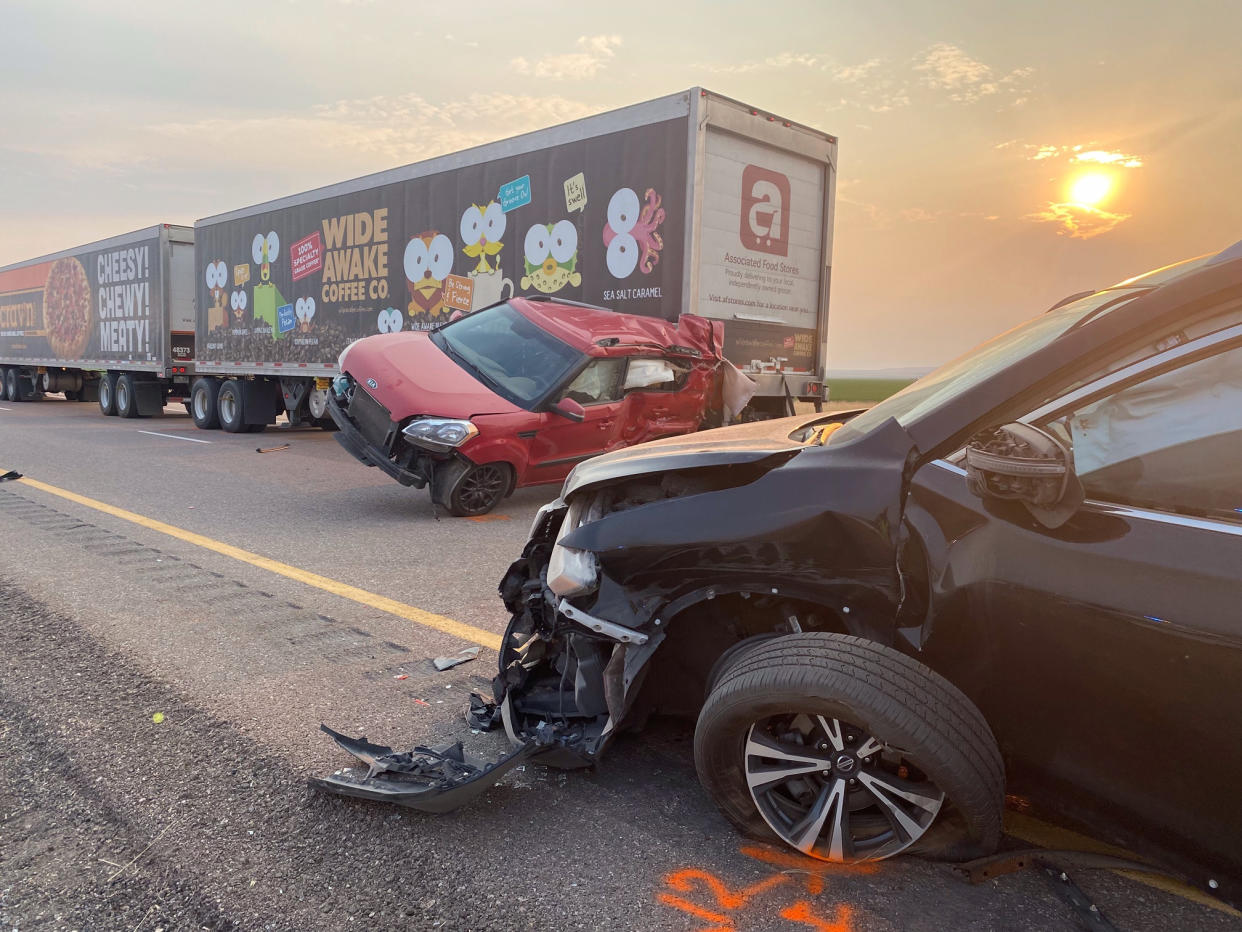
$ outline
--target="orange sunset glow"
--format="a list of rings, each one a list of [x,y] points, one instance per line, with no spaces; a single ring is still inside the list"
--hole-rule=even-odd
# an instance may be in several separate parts
[[[1242,237],[1236,153],[1242,148],[1242,96],[1235,39],[1242,34],[1242,4],[1208,3],[1177,11],[1153,2],[929,7],[917,4],[845,5],[780,1],[759,5],[636,2],[624,6],[499,5],[477,18],[456,8],[385,0],[293,0],[263,6],[228,0],[209,5],[6,2],[0,41],[0,198],[0,265],[161,220],[184,222],[700,86],[839,137],[839,167],[831,275],[829,361],[832,370],[932,367],[1071,294],[1222,247]]]

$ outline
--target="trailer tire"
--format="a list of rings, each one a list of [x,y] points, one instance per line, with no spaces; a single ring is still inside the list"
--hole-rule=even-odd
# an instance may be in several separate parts
[[[21,400],[17,369],[15,368],[6,368],[3,374],[3,392],[5,400],[12,402],[16,402]]]
[[[200,378],[193,383],[190,400],[187,404],[187,410],[191,415],[197,428],[205,430],[214,430],[220,427],[218,411],[218,403],[219,381],[213,378]]]
[[[130,419],[139,417],[136,388],[134,379],[131,373],[123,372],[117,376],[114,384],[115,408],[117,416]]]
[[[234,433],[247,433],[249,428],[244,419],[244,406],[242,385],[238,380],[229,379],[219,387],[217,398],[217,408],[220,426],[225,432]]]
[[[117,415],[115,391],[117,379],[116,373],[108,372],[102,375],[100,379],[98,401],[101,413],[106,416],[112,416]]]

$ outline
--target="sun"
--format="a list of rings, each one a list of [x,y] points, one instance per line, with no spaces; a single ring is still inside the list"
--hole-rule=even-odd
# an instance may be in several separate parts
[[[1089,173],[1081,176],[1074,180],[1070,188],[1070,200],[1073,204],[1090,207],[1096,206],[1106,198],[1112,188],[1112,180],[1110,176],[1100,173]]]

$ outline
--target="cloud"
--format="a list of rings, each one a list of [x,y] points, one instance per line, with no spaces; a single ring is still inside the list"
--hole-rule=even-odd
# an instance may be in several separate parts
[[[476,94],[438,105],[412,93],[340,100],[289,115],[235,117],[224,113],[190,121],[167,121],[136,130],[135,148],[142,151],[144,133],[164,142],[193,139],[195,155],[217,169],[244,166],[252,160],[252,140],[264,137],[265,163],[293,168],[328,170],[347,178],[378,168],[404,164],[598,113],[599,109],[566,98],[497,94]],[[364,153],[374,157],[361,164],[348,153]]]
[[[850,66],[840,66],[833,69],[832,74],[833,79],[839,82],[849,84],[855,84],[866,78],[883,63],[877,57],[859,64]]]
[[[546,56],[533,62],[521,57],[513,58],[509,64],[520,74],[553,79],[593,79],[615,56],[615,51],[623,42],[622,37],[618,35],[579,36],[577,43],[580,51]]]
[[[827,68],[828,62],[823,58],[812,54],[788,51],[784,51],[762,59],[751,60],[727,64],[697,63],[695,69],[724,74],[743,74],[761,71],[782,70],[792,68],[808,68],[820,70]]]
[[[1033,68],[1019,68],[1004,74],[998,74],[988,65],[972,57],[959,47],[948,43],[939,43],[928,48],[916,62],[914,70],[923,74],[923,84],[933,89],[947,92],[950,100],[961,103],[974,103],[986,97],[1003,94],[1009,95],[1013,106],[1021,105],[1029,98],[1025,80],[1035,72]]]
[[[1119,151],[1088,147],[1097,146],[1094,142],[1084,144],[1066,145],[1046,145],[1023,144],[1022,148],[1027,154],[1028,161],[1043,161],[1068,155],[1071,163],[1093,163],[1122,168],[1140,168],[1144,163],[1141,156],[1127,154]],[[1000,149],[1013,143],[1006,143],[995,147]]]
[[[1044,210],[1028,215],[1024,218],[1035,222],[1052,223],[1059,227],[1058,234],[1076,238],[1086,239],[1107,233],[1129,218],[1131,214],[1113,213],[1086,205],[1069,203],[1049,203]]]
[[[1125,154],[1115,151],[1091,150],[1077,153],[1070,160],[1074,162],[1091,162],[1128,168],[1135,168],[1142,167],[1144,161],[1139,157]]]

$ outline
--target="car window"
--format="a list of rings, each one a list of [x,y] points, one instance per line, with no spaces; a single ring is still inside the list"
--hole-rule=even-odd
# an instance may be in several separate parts
[[[602,358],[593,360],[570,384],[565,391],[563,397],[570,398],[585,406],[619,401],[623,393],[622,389],[627,359],[623,358]]]
[[[1242,399],[1242,346],[1234,346],[1124,385],[1113,391],[1091,397],[1042,421],[1042,425],[1070,445],[1076,471],[1090,499],[1178,513],[1242,522]]]
[[[434,332],[430,338],[456,362],[499,394],[524,407],[531,408],[556,387],[580,362],[582,354],[537,326],[506,303],[471,314]]]

